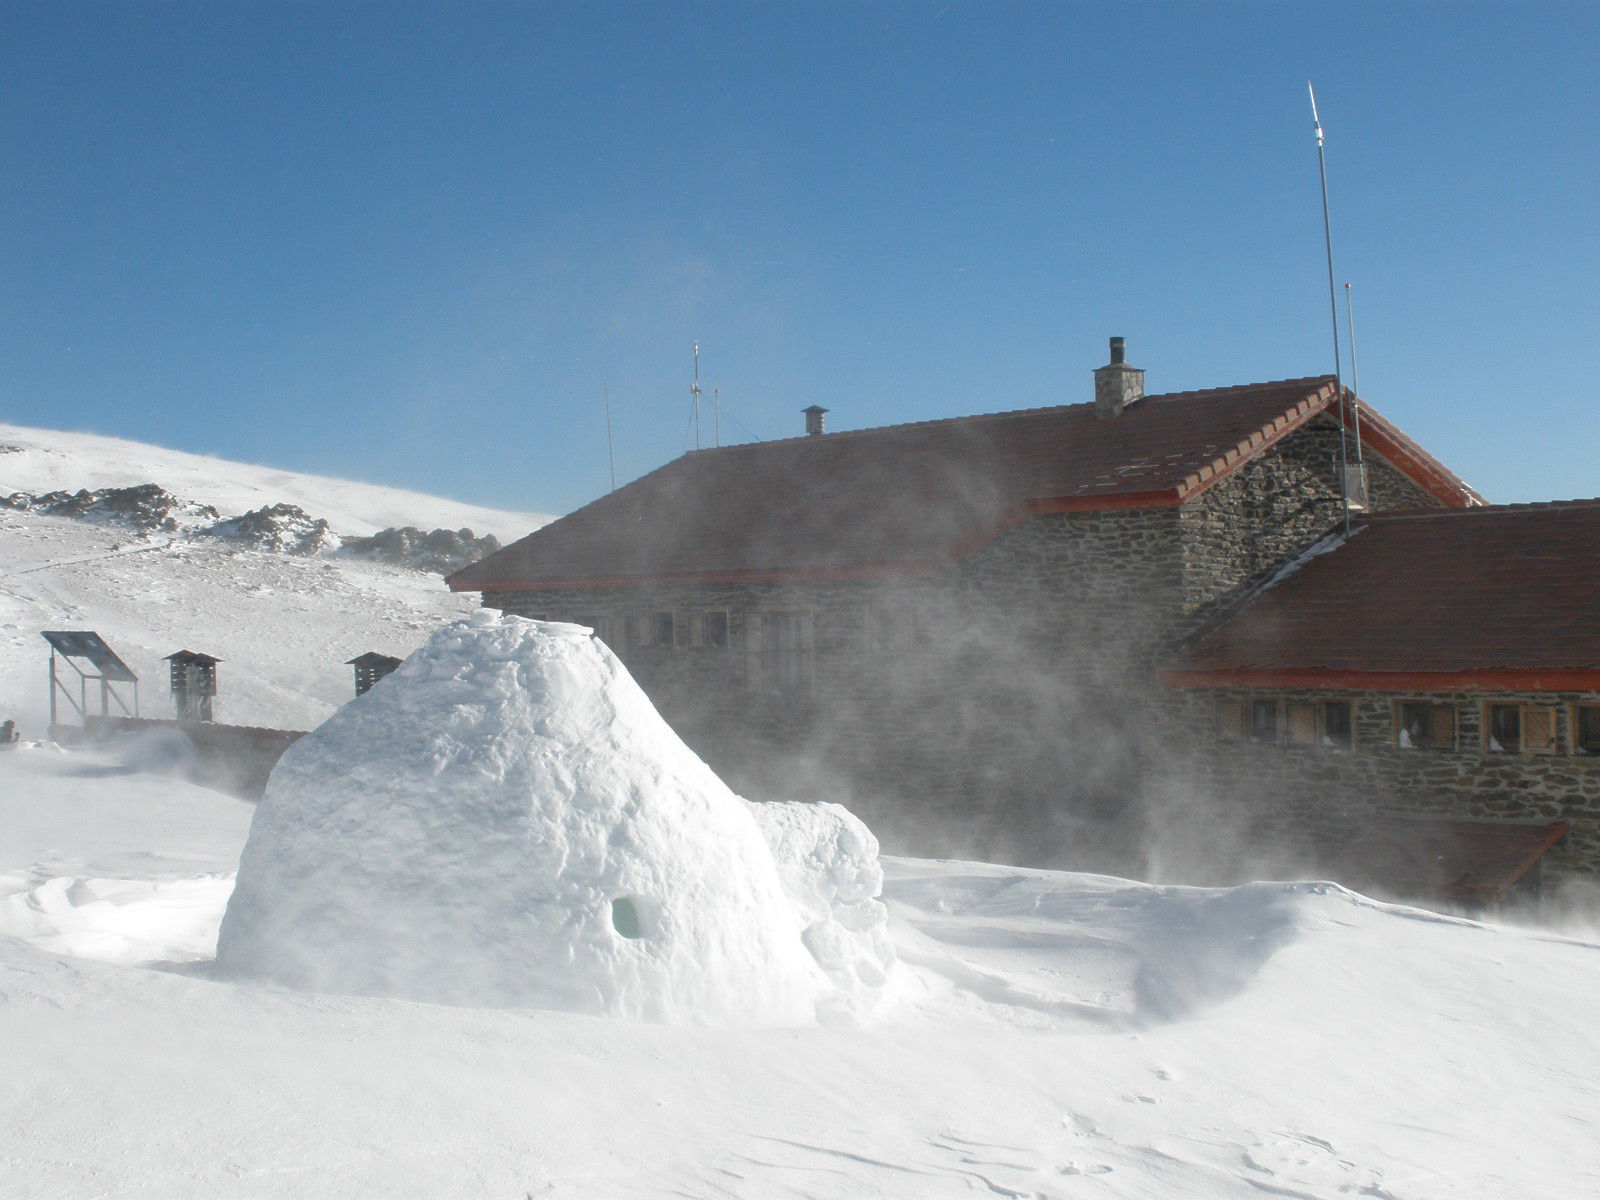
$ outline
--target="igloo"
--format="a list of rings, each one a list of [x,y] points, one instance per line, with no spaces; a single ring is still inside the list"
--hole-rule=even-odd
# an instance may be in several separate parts
[[[255,816],[219,936],[218,973],[312,990],[489,1007],[538,1007],[673,1023],[792,1024],[863,1013],[879,1003],[893,969],[875,840],[858,820],[834,804],[749,804],[734,794],[670,729],[616,657],[585,627],[479,613],[444,627],[390,676],[290,748],[276,768]]]

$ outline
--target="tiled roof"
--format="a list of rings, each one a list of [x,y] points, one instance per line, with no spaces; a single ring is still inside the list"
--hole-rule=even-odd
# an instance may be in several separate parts
[[[1358,526],[1349,540],[1292,571],[1198,638],[1175,659],[1165,677],[1175,684],[1248,683],[1360,686],[1362,672],[1387,677],[1451,674],[1465,687],[1532,686],[1542,677],[1548,689],[1585,684],[1579,673],[1600,670],[1600,499],[1373,516]],[[1397,681],[1374,677],[1372,687],[1401,686]]]
[[[844,577],[932,571],[976,548],[1030,513],[1181,504],[1331,406],[1334,389],[1330,376],[1147,397],[1114,419],[1098,420],[1092,403],[926,422],[693,452],[551,524],[450,578],[455,591],[664,582]],[[1363,405],[1363,435],[1391,461],[1449,503],[1475,503],[1471,490]]]
[[[1358,890],[1372,889],[1403,896],[1427,895],[1461,900],[1494,901],[1504,899],[1512,889],[1569,830],[1565,822],[1536,823],[1462,820],[1403,816],[1381,816],[1348,847],[1344,863],[1333,871],[1340,882]]]

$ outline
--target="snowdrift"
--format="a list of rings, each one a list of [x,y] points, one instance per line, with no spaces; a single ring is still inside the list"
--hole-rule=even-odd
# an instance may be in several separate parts
[[[862,824],[834,805],[749,805],[734,794],[671,731],[615,656],[585,628],[478,613],[443,628],[400,669],[285,753],[258,808],[219,937],[218,970],[310,990],[397,997],[481,1007],[529,1006],[674,1023],[796,1024],[860,1013],[880,997],[892,966],[875,841]]]

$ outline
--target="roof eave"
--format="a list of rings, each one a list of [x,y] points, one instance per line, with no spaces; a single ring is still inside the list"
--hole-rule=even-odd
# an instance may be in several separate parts
[[[1171,668],[1160,671],[1161,682],[1176,688],[1238,688],[1327,691],[1494,692],[1547,692],[1600,691],[1600,667],[1493,667],[1445,670],[1366,670],[1350,668],[1303,667],[1234,667],[1226,668]]]

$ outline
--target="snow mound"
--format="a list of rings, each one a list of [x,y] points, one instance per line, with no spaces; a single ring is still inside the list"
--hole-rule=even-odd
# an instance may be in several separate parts
[[[871,990],[885,985],[896,959],[888,928],[888,910],[879,899],[884,882],[877,841],[865,824],[844,808],[833,803],[759,802],[749,805],[773,852],[784,889],[808,921],[802,937],[813,957],[840,988],[841,999],[853,999],[863,984]]]
[[[531,1006],[676,1024],[805,1024],[872,1006],[893,958],[862,949],[873,942],[874,843],[859,823],[830,807],[809,818],[770,811],[761,821],[676,737],[614,655],[584,627],[478,613],[441,629],[394,673],[291,748],[278,765],[256,815],[219,937],[218,971],[309,989],[488,1007]],[[772,830],[784,860],[782,871],[762,827]]]
[[[216,944],[216,921],[233,883],[224,875],[197,878],[153,880],[57,877],[28,890],[0,898],[0,935],[22,939],[48,952],[124,965],[141,965],[164,962],[195,962],[211,958]]]

